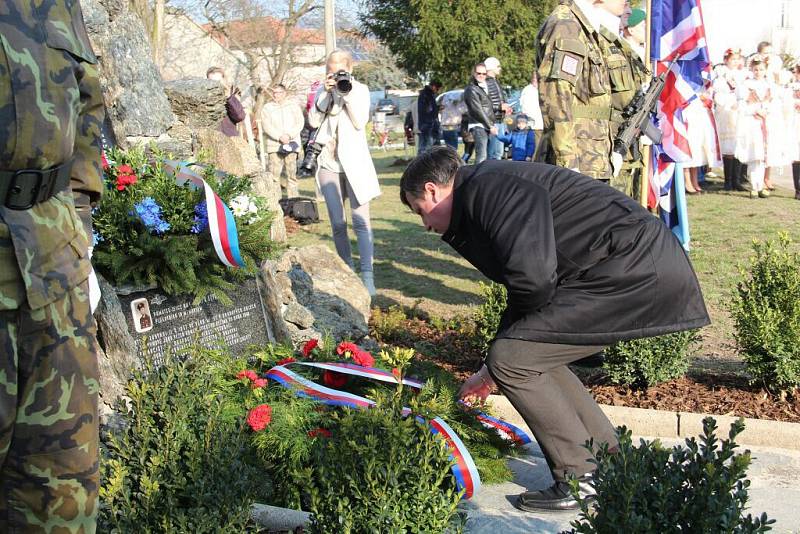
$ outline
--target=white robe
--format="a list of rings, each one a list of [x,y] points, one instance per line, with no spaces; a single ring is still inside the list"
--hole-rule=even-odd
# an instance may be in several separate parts
[[[687,138],[692,157],[690,161],[684,163],[684,167],[698,167],[706,165],[717,168],[721,164],[716,133],[710,111],[699,97],[690,101],[688,106],[682,110],[682,115],[687,125]]]
[[[737,128],[736,158],[743,163],[754,162],[763,162],[768,167],[783,166],[787,161],[783,129],[781,88],[766,80],[748,79],[737,90],[737,96],[739,104],[739,114]],[[755,114],[759,113],[761,117]]]
[[[784,103],[784,112],[787,119],[786,139],[787,143],[786,145],[787,157],[792,161],[800,161],[800,81],[794,81],[787,85],[786,96]]]
[[[739,84],[743,82],[743,76],[739,75],[733,69],[722,68],[712,85],[714,106],[714,113],[721,154],[732,156],[735,152],[737,131],[738,105],[736,90]]]

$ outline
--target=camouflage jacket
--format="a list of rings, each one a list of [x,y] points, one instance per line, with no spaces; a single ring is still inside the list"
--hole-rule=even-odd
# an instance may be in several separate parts
[[[65,191],[27,210],[19,211],[0,206],[0,310],[16,309],[26,301],[30,308],[37,309],[55,300],[87,278],[90,268],[87,257],[87,236],[75,206],[89,220],[89,203],[99,198],[102,186],[100,165],[101,151],[100,129],[104,116],[103,104],[94,55],[87,36],[78,0],[3,0],[0,4],[0,170],[44,169],[59,165],[72,158],[71,191]]]
[[[535,160],[570,168],[595,178],[610,178],[611,174],[611,84],[600,37],[587,18],[571,0],[560,0],[559,4],[543,25],[537,37],[537,71],[544,130],[541,142]]]
[[[611,134],[615,137],[622,122],[621,112],[625,109],[648,78],[649,72],[643,61],[626,40],[602,27],[600,34],[610,78],[611,90],[611,100],[613,110],[611,120]],[[629,151],[627,161],[632,159]]]

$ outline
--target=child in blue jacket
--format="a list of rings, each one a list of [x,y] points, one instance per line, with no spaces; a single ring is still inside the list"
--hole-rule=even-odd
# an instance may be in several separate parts
[[[516,127],[512,132],[502,135],[497,136],[498,140],[506,144],[510,144],[512,160],[517,161],[531,161],[535,150],[535,138],[533,130],[528,125],[528,117],[524,114],[518,114],[516,118]]]

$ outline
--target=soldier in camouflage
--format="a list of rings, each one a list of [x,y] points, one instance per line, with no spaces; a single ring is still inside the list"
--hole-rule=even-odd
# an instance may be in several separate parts
[[[565,167],[595,178],[608,181],[621,167],[621,162],[612,157],[612,86],[606,56],[608,51],[599,33],[601,28],[608,20],[616,18],[618,31],[619,17],[624,12],[625,0],[560,0],[559,4],[545,22],[537,37],[537,73],[539,80],[539,90],[544,127],[542,142],[538,145],[535,160]]]
[[[87,254],[91,205],[101,193],[100,130],[104,112],[98,76],[78,0],[3,0],[0,4],[0,532],[55,532],[88,533],[96,530],[98,483],[98,383],[96,327],[90,311],[87,284],[90,266]]]
[[[601,45],[604,49],[610,78],[612,111],[611,118],[611,130],[612,140],[616,135],[622,123],[622,112],[630,103],[638,90],[642,88],[648,77],[648,70],[642,59],[626,40],[616,33],[603,26],[600,31]],[[642,163],[641,158],[635,159],[629,149],[620,172],[609,181],[612,186],[631,197],[638,200],[638,179],[642,171]],[[640,10],[635,11],[643,16],[644,12]]]

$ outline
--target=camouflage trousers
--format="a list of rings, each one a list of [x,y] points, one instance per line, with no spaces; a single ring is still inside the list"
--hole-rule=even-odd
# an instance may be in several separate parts
[[[98,375],[96,329],[90,308],[86,282],[72,289],[62,298],[40,309],[30,311],[25,304],[21,309],[0,311],[0,533],[93,533],[96,529],[98,485]]]
[[[609,184],[616,189],[637,201],[639,200],[639,193],[641,190],[640,178],[642,169],[641,166],[631,167],[626,164],[620,171],[617,177],[611,177]]]

